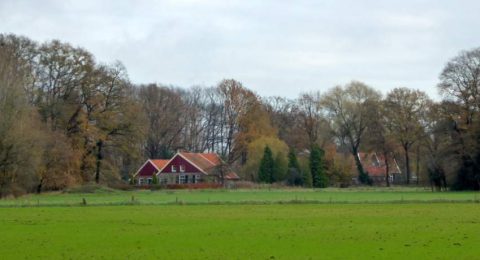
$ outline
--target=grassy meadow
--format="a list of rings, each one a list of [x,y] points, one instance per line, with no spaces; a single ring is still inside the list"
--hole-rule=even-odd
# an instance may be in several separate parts
[[[400,188],[362,188],[340,189],[336,188],[318,189],[270,189],[212,190],[164,190],[152,191],[148,190],[126,191],[113,190],[106,188],[92,190],[91,193],[72,192],[68,193],[57,192],[40,194],[31,194],[14,199],[0,200],[0,207],[13,206],[74,206],[82,204],[84,199],[88,205],[122,205],[129,204],[152,205],[175,204],[256,204],[289,203],[293,202],[304,203],[380,203],[423,202],[471,202],[480,200],[480,192],[435,192],[422,188]]]
[[[376,258],[403,259],[408,258],[453,259],[478,259],[480,252],[480,204],[475,202],[477,193],[469,192],[456,193],[452,192],[434,193],[418,189],[327,189],[322,190],[246,190],[160,191],[142,191],[126,192],[106,190],[90,194],[80,193],[55,193],[27,196],[16,199],[0,200],[0,253],[2,259],[87,259],[280,259],[318,259],[332,258],[343,259]],[[88,206],[81,206],[80,202],[84,197]],[[130,202],[133,195],[135,202]]]

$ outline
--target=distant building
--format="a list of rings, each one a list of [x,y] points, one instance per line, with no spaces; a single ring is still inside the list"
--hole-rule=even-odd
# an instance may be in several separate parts
[[[238,175],[227,167],[220,157],[214,153],[200,153],[178,152],[170,160],[149,159],[140,167],[133,177],[137,185],[148,185],[152,184],[154,175],[156,176],[159,184],[166,185],[193,185],[201,183],[218,183],[235,181],[240,179]]]
[[[369,176],[375,184],[385,184],[387,176],[386,175],[387,169],[384,156],[380,154],[373,152],[369,153],[359,152],[358,155],[365,172],[368,172]],[[403,184],[404,180],[402,173],[396,159],[388,157],[387,159],[389,171],[388,177],[391,184]],[[354,164],[354,169],[356,172],[356,168]]]

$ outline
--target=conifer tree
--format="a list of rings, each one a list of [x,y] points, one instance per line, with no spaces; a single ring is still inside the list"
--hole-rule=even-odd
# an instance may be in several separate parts
[[[273,181],[274,168],[275,168],[273,156],[271,149],[267,145],[264,150],[264,154],[262,159],[260,163],[259,172],[259,181],[261,182],[268,183],[272,183]]]
[[[288,163],[287,174],[287,183],[290,185],[295,185],[293,186],[302,185],[305,183],[304,180],[301,169],[296,156],[295,149],[291,148],[288,154]]]
[[[277,153],[274,160],[274,167],[273,178],[272,182],[279,182],[285,180],[286,173],[288,168],[288,163],[284,154],[285,153],[279,152],[277,152]]]
[[[323,188],[327,187],[328,183],[328,178],[327,180],[324,158],[324,153],[323,149],[319,148],[318,146],[314,146],[311,151],[310,156],[310,167],[313,185],[313,187],[319,188]]]

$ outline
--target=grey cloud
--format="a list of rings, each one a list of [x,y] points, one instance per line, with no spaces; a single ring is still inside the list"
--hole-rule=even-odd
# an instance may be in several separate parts
[[[301,91],[324,90],[337,84],[343,84],[354,79],[363,81],[384,92],[395,87],[404,86],[422,89],[433,97],[437,96],[436,85],[438,76],[445,62],[461,50],[479,46],[480,36],[477,32],[480,22],[476,13],[480,6],[479,1],[307,1],[197,1],[191,0],[161,1],[50,1],[4,0],[0,2],[0,32],[21,34],[40,41],[56,38],[88,49],[102,62],[120,60],[127,66],[131,80],[137,83],[156,82],[184,86],[215,84],[223,78],[235,78],[262,95],[277,95],[296,97]]]

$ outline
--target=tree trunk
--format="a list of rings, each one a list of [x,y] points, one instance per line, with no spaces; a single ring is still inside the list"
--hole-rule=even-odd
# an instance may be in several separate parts
[[[408,145],[404,145],[405,159],[405,163],[406,181],[407,186],[410,182],[410,162],[409,153],[409,149]]]
[[[387,153],[384,153],[383,156],[384,156],[384,160],[386,172],[386,186],[389,187],[390,187],[389,172],[389,165],[387,155]]]
[[[97,153],[96,167],[95,178],[95,182],[98,184],[100,180],[100,174],[101,162],[103,158],[102,151],[103,145],[103,141],[101,140],[100,139],[97,143]]]
[[[416,178],[417,176],[416,182],[417,186],[419,185],[420,169],[420,147],[421,146],[417,145],[416,158]]]
[[[358,173],[359,176],[361,176],[365,174],[363,166],[361,163],[358,153],[358,151],[355,147],[353,150],[352,148],[352,153],[354,157]]]
[[[36,190],[37,194],[40,194],[42,190],[43,182],[43,180],[45,179],[41,178],[38,185],[37,186]]]

